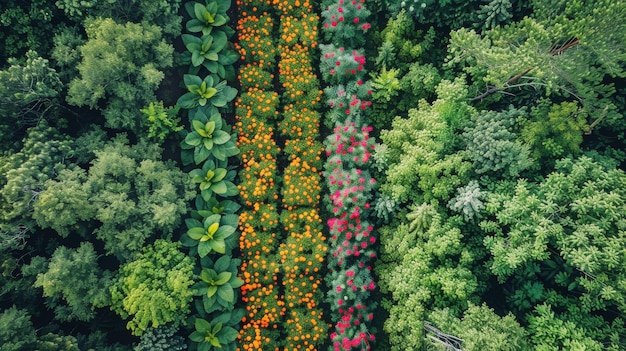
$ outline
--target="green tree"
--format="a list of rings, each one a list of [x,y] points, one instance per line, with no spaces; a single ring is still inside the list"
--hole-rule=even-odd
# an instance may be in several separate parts
[[[459,133],[472,115],[476,113],[474,109],[462,101],[467,92],[462,82],[458,80],[454,82],[444,81],[437,87],[439,98],[432,105],[423,100],[418,103],[418,107],[410,110],[407,118],[396,118],[393,122],[392,129],[381,131],[381,139],[388,147],[378,149],[382,154],[377,153],[376,158],[384,163],[386,181],[381,187],[381,192],[398,203],[429,201],[434,198],[447,200],[457,187],[463,184],[468,180],[471,164],[463,154],[457,153],[448,154],[448,150],[454,150],[456,144],[460,142]]]
[[[120,275],[113,285],[110,290],[112,301],[111,309],[124,318],[131,317],[126,327],[136,335],[141,335],[149,328],[156,328],[170,322],[175,328],[184,324],[190,311],[190,304],[193,298],[192,286],[194,277],[193,272],[194,263],[192,259],[180,251],[180,243],[175,243],[165,240],[158,240],[146,247],[135,259],[124,264],[120,269]]]
[[[184,337],[175,334],[179,329],[171,325],[161,325],[161,326],[154,328],[149,327],[141,336],[139,344],[134,349],[134,351],[181,351],[187,348]]]
[[[0,52],[0,67],[4,68],[5,63],[9,57],[22,57],[28,50],[35,49],[42,53],[50,51],[52,44],[50,37],[56,28],[54,22],[59,20],[59,12],[51,1],[43,0],[32,0],[28,1],[12,0],[8,0],[0,2],[0,46],[2,49]]]
[[[14,306],[3,310],[0,314],[0,351],[18,351],[30,349],[34,349],[37,339],[36,332],[32,324],[31,317],[26,310],[19,309]]]
[[[110,271],[101,269],[98,265],[98,256],[90,242],[82,242],[78,249],[71,249],[60,245],[54,252],[44,272],[38,274],[34,286],[43,288],[43,296],[47,298],[45,302],[55,313],[57,321],[70,321],[74,320],[87,321],[91,320],[95,317],[96,309],[111,304],[108,289],[112,282],[112,275]]]
[[[25,234],[29,231],[15,230],[21,228],[30,230],[33,226],[31,216],[33,206],[38,196],[44,189],[46,181],[54,177],[56,173],[66,168],[72,155],[72,143],[68,137],[60,133],[54,128],[49,126],[46,121],[41,121],[37,126],[30,128],[21,148],[18,152],[0,157],[0,231],[13,233],[21,232]]]
[[[100,150],[95,152],[96,157],[87,171],[76,169],[62,173],[55,179],[47,183],[48,189],[42,192],[35,204],[35,217],[39,226],[53,228],[64,236],[73,231],[87,234],[93,232],[98,239],[102,240],[107,254],[112,254],[122,261],[127,260],[147,243],[157,238],[171,238],[173,232],[181,222],[181,217],[188,209],[187,201],[194,197],[193,185],[186,174],[180,170],[171,162],[159,161],[161,151],[156,145],[143,142],[130,146],[127,139],[122,135],[107,144]]]
[[[16,126],[20,128],[33,125],[42,119],[54,113],[54,109],[58,106],[58,98],[62,88],[62,84],[56,71],[49,66],[49,61],[41,57],[34,50],[29,50],[26,54],[26,62],[22,63],[13,58],[8,60],[9,68],[0,72],[0,124],[4,126],[9,130],[14,130]]]
[[[82,59],[78,66],[80,77],[70,81],[67,100],[72,106],[87,106],[92,109],[99,108],[106,102],[103,112],[108,127],[136,131],[142,131],[146,125],[138,108],[156,101],[155,92],[164,77],[163,69],[172,66],[173,47],[163,39],[161,29],[155,25],[130,23],[120,24],[111,19],[86,19],[85,26],[88,40],[80,48]]]
[[[593,1],[593,6],[581,0],[557,2],[538,0],[533,2],[534,14],[520,21],[479,34],[472,30],[464,29],[450,33],[449,64],[458,65],[472,76],[476,92],[474,100],[499,99],[504,96],[490,97],[494,93],[515,93],[517,88],[533,88],[554,100],[578,101],[591,121],[603,119],[602,123],[621,126],[623,118],[609,98],[616,92],[612,80],[626,76],[626,54],[625,47],[626,28],[622,20],[626,13],[625,3],[606,0]]]
[[[489,350],[516,351],[532,350],[527,340],[528,336],[526,331],[518,322],[512,314],[501,317],[485,304],[478,306],[471,304],[460,319],[449,313],[449,309],[439,309],[434,311],[429,315],[429,319],[438,330],[446,334],[450,334],[463,340],[462,345],[462,350],[473,351]],[[445,350],[445,339],[441,339],[441,334],[434,333],[431,328],[429,335],[433,341],[433,349],[440,350]]]
[[[162,28],[163,32],[173,36],[180,34],[181,28],[181,17],[177,14],[182,0],[153,1],[149,0],[123,0],[113,1],[109,0],[105,1],[93,0],[56,0],[55,4],[57,8],[63,10],[67,16],[78,22],[82,22],[88,17],[94,17],[111,18],[119,22],[130,22],[139,23],[144,22],[154,24]]]
[[[626,275],[621,251],[625,250],[623,241],[626,186],[626,176],[622,170],[609,167],[607,162],[601,163],[585,156],[575,159],[566,158],[557,162],[555,170],[539,183],[519,181],[513,193],[488,194],[486,212],[490,217],[480,225],[488,234],[484,243],[491,253],[489,267],[501,282],[507,282],[512,289],[509,300],[518,313],[532,323],[543,321],[550,315],[557,315],[563,328],[553,325],[542,331],[535,325],[532,331],[550,334],[556,344],[569,349],[567,340],[557,336],[559,328],[575,329],[580,338],[615,346],[622,344],[621,337],[615,338],[614,333],[623,334],[623,328],[615,314],[621,315],[626,307]],[[536,284],[515,284],[517,280],[534,281]],[[535,343],[542,338],[533,336]],[[545,307],[534,307],[545,302]]]

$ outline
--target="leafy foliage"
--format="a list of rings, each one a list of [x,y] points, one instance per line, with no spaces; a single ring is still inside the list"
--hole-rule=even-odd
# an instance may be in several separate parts
[[[231,343],[235,341],[238,335],[238,331],[229,326],[225,326],[220,322],[213,322],[213,323],[201,318],[196,318],[195,323],[195,331],[190,336],[191,340],[198,343],[198,351],[208,351],[216,349],[222,349],[223,345]]]
[[[164,77],[163,69],[171,66],[173,49],[162,37],[161,29],[155,25],[130,23],[120,24],[109,18],[105,19],[100,18],[86,20],[85,25],[88,40],[80,48],[82,59],[78,65],[80,76],[70,81],[67,102],[78,107],[87,106],[92,109],[98,108],[102,102],[107,101],[102,111],[108,127],[138,131],[146,124],[136,106],[145,106],[152,102],[156,102],[155,92]]]
[[[189,74],[184,74],[184,82],[188,92],[181,96],[177,101],[177,105],[186,109],[192,109],[199,106],[203,107],[206,106],[216,108],[223,107],[229,102],[233,100],[237,93],[237,89],[227,86],[226,80],[221,80],[215,75],[208,75],[203,79],[197,76]]]
[[[237,277],[237,268],[241,263],[239,259],[233,259],[228,255],[224,255],[214,261],[208,255],[202,259],[202,269],[200,275],[201,280],[192,287],[196,296],[201,296],[205,312],[210,313],[219,310],[223,310],[232,311],[236,301],[236,294],[234,289],[238,289],[243,285],[243,281]]]
[[[157,25],[162,28],[163,32],[173,36],[179,35],[181,29],[181,17],[177,14],[182,0],[172,0],[156,2],[149,0],[132,0],[110,1],[86,0],[56,0],[55,4],[57,8],[63,10],[67,16],[78,22],[82,22],[88,17],[94,17],[111,18],[118,22],[151,23]]]
[[[180,118],[176,116],[179,111],[177,107],[164,107],[162,101],[152,102],[146,107],[140,110],[144,115],[148,122],[148,137],[160,143],[162,143],[169,134],[182,131],[183,127],[178,125]]]
[[[30,128],[21,148],[18,152],[1,157],[0,168],[0,217],[0,228],[4,231],[14,232],[11,228],[20,227],[31,228],[31,220],[30,216],[34,203],[38,196],[44,189],[46,181],[54,177],[56,173],[66,168],[72,153],[72,143],[67,136],[61,134],[43,120],[39,125]]]
[[[50,68],[48,60],[41,57],[34,51],[30,50],[26,53],[26,62],[22,64],[17,59],[9,59],[10,68],[0,72],[0,113],[2,124],[16,125],[20,127],[34,125],[41,119],[53,114],[55,108],[58,104],[58,99],[62,86],[58,73],[54,69]]]
[[[52,256],[45,272],[38,274],[34,286],[43,288],[43,296],[48,298],[45,303],[55,312],[56,318],[61,321],[70,321],[74,320],[89,321],[95,317],[95,309],[108,305],[110,301],[108,290],[112,282],[112,275],[110,271],[101,269],[97,262],[98,257],[91,243],[83,241],[78,249],[70,249],[61,245],[56,249]]]
[[[234,180],[236,174],[234,170],[228,170],[227,161],[215,161],[210,159],[205,161],[201,169],[195,169],[189,172],[192,181],[198,185],[202,197],[205,201],[209,201],[214,194],[224,197],[230,197],[238,194],[238,190],[232,181]]]
[[[240,152],[235,143],[235,138],[230,134],[229,126],[225,122],[219,113],[215,113],[208,117],[202,109],[197,109],[191,120],[192,131],[186,134],[184,141],[180,143],[183,150],[181,157],[184,164],[189,164],[193,162],[198,165],[211,156],[220,161],[226,161],[227,158],[237,155]]]
[[[463,340],[463,350],[504,350],[531,350],[530,346],[527,340],[527,334],[525,330],[516,320],[514,316],[510,314],[503,317],[498,316],[494,311],[485,304],[478,306],[470,304],[460,320],[449,313],[446,309],[433,311],[429,316],[429,318],[435,326],[446,334],[450,334]],[[432,348],[438,350],[445,350],[445,346],[439,341],[436,334],[431,335],[433,344]]]
[[[65,236],[74,229],[85,234],[93,231],[98,239],[103,240],[106,252],[114,255],[122,261],[128,259],[146,243],[157,238],[170,238],[174,229],[181,223],[180,216],[188,210],[186,200],[193,198],[192,184],[188,181],[188,177],[172,163],[159,161],[160,149],[155,145],[149,146],[144,143],[129,146],[125,137],[121,135],[95,153],[96,157],[92,162],[88,171],[77,169],[61,174],[58,178],[47,183],[48,190],[42,192],[35,204],[35,216],[39,225],[56,229],[60,234]],[[72,190],[77,190],[68,200],[66,193]],[[68,201],[70,198],[78,202]]]
[[[204,4],[196,2],[185,2],[185,8],[191,19],[186,24],[186,29],[190,32],[195,33],[202,32],[203,35],[207,35],[211,34],[214,28],[223,26],[229,22],[229,18],[226,12],[231,6],[231,1],[221,1],[211,0],[213,1],[208,1]]]
[[[190,311],[189,305],[192,300],[193,268],[193,260],[179,250],[180,244],[160,239],[144,249],[135,259],[124,264],[120,269],[121,274],[110,289],[112,300],[111,309],[124,318],[131,317],[127,326],[135,335],[142,335],[149,327],[154,328],[170,323],[175,327],[183,325]]]
[[[0,61],[2,68],[9,57],[22,57],[27,51],[35,49],[42,53],[50,51],[52,43],[48,40],[50,35],[55,29],[55,21],[58,21],[58,11],[51,1],[41,0],[28,1],[8,0],[0,3],[0,44],[3,49],[0,53]]]
[[[215,252],[223,254],[228,250],[232,250],[227,239],[235,232],[238,221],[238,215],[226,215],[222,216],[218,214],[210,214],[201,221],[193,218],[185,220],[188,230],[185,236],[181,240],[185,246],[194,247],[200,257],[204,257],[211,252]]]
[[[140,342],[134,349],[134,351],[180,351],[185,350],[187,346],[184,339],[175,333],[179,330],[172,325],[162,325],[155,328],[149,328],[141,335]]]
[[[526,113],[525,109],[514,109],[511,105],[508,110],[500,112],[491,111],[479,114],[466,128],[463,136],[467,144],[466,149],[469,159],[473,161],[475,170],[478,174],[493,174],[497,173],[501,176],[515,178],[532,166],[532,159],[529,145],[520,141],[517,131],[519,128],[520,120],[525,118]]]
[[[0,350],[5,351],[20,351],[26,349],[31,349],[35,347],[37,339],[36,333],[31,321],[31,317],[26,310],[15,308],[17,307],[13,306],[3,310],[0,314]]]

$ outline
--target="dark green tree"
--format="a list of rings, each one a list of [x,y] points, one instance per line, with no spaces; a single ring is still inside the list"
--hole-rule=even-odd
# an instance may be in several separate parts
[[[107,144],[100,150],[95,152],[96,158],[92,161],[88,171],[77,169],[60,173],[57,178],[47,183],[47,188],[35,203],[35,218],[41,227],[56,229],[63,237],[74,231],[85,235],[93,232],[98,239],[102,240],[107,254],[112,254],[122,261],[129,259],[146,244],[158,238],[171,238],[173,232],[181,222],[181,215],[187,211],[187,201],[194,197],[193,184],[188,176],[176,167],[174,163],[160,161],[161,150],[156,145],[143,142],[129,147],[127,139],[122,135]]]
[[[8,139],[11,135],[10,131],[34,125],[42,119],[54,114],[59,103],[58,99],[62,88],[62,84],[56,71],[49,66],[48,60],[41,57],[34,51],[30,50],[26,53],[26,61],[23,63],[13,58],[7,60],[10,65],[6,70],[0,71],[0,125],[3,129],[1,136]]]
[[[78,248],[72,249],[60,245],[54,252],[44,272],[38,274],[34,285],[43,289],[46,305],[54,311],[56,319],[62,321],[70,321],[74,320],[89,321],[95,317],[96,308],[100,308],[111,304],[108,289],[112,282],[112,272],[99,268],[98,261],[98,256],[90,242],[82,242]]]
[[[0,311],[0,351],[14,351],[31,350],[35,348],[37,339],[36,332],[31,321],[31,317],[27,311],[14,306]]]

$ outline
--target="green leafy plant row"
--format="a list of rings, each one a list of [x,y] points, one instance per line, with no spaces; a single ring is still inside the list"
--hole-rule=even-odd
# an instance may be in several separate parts
[[[239,57],[228,40],[235,32],[227,25],[230,20],[226,13],[230,7],[230,1],[207,0],[203,2],[188,2],[184,6],[189,17],[185,27],[191,34],[182,34],[182,40],[187,50],[183,58],[183,64],[189,64],[188,73],[184,75],[183,82],[187,92],[178,98],[177,107],[187,110],[191,130],[184,132],[184,138],[180,145],[182,162],[189,170],[190,181],[198,186],[195,207],[185,222],[187,230],[180,239],[183,246],[189,248],[189,256],[196,261],[195,276],[197,280],[192,287],[195,298],[195,315],[190,318],[189,325],[194,328],[189,337],[191,343],[190,350],[206,351],[215,350],[236,351],[236,340],[239,333],[239,324],[244,314],[243,310],[235,307],[239,289],[244,283],[238,276],[238,270],[241,260],[232,257],[232,250],[236,247],[239,217],[237,213],[241,206],[232,199],[240,192],[235,184],[236,172],[236,157],[240,152],[235,143],[235,136],[221,114],[231,110],[230,104],[239,92],[228,84],[235,78],[233,65]]]

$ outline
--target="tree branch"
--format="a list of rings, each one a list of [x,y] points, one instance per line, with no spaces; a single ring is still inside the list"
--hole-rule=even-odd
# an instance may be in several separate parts
[[[494,87],[492,87],[482,94],[473,98],[471,101],[473,102],[479,100],[481,100],[486,97],[500,90],[500,88]],[[527,73],[531,71],[534,67],[529,67],[531,68],[528,68],[511,78],[506,82],[505,82],[503,86],[507,87],[507,85],[516,81]]]

